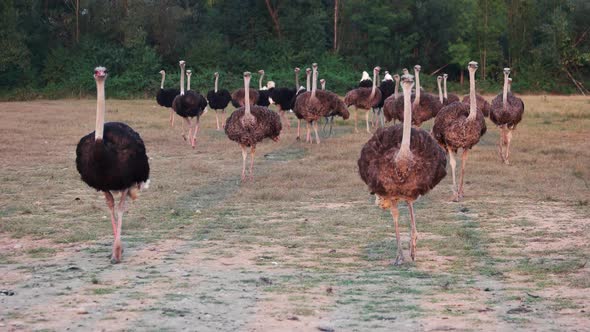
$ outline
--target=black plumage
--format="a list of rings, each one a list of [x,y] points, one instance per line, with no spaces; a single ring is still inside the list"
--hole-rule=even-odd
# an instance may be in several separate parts
[[[260,106],[267,107],[270,105],[269,97],[270,97],[271,90],[266,89],[268,90],[260,89],[262,90],[258,90],[258,100],[256,101],[256,105]]]
[[[213,90],[208,91],[207,96],[207,100],[210,108],[214,110],[222,110],[226,108],[231,100],[231,95],[227,89],[218,89],[217,93]]]
[[[280,88],[275,88],[271,90],[271,94],[270,96],[274,102],[279,108],[279,110],[283,111],[287,111],[293,109],[296,95],[297,91],[295,89],[283,87],[278,87]]]
[[[167,89],[159,89],[159,90],[156,96],[157,103],[161,106],[169,108],[173,107],[172,106],[173,101],[176,96],[180,94],[180,89],[169,88]]]
[[[203,113],[208,103],[206,99],[201,95],[191,90],[192,91],[188,91],[183,95],[179,95],[174,99],[172,107],[176,113],[180,116],[184,118],[200,117]]]

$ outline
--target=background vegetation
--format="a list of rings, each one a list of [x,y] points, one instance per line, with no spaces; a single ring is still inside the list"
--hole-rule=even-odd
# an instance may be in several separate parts
[[[522,92],[585,93],[590,79],[590,2],[586,0],[370,0],[104,0],[0,0],[0,99],[56,98],[85,95],[93,92],[92,68],[98,64],[105,65],[111,74],[107,88],[110,97],[137,97],[154,95],[159,85],[161,67],[168,71],[166,86],[178,85],[178,59],[184,59],[193,71],[193,87],[205,92],[212,87],[212,72],[221,72],[221,85],[229,89],[240,86],[240,72],[266,69],[268,79],[283,85],[293,84],[292,69],[296,66],[304,68],[315,62],[320,63],[320,76],[327,80],[329,89],[342,93],[360,78],[360,72],[378,65],[391,72],[399,72],[401,68],[421,64],[426,75],[449,74],[457,89],[467,62],[472,58],[480,63],[479,89],[497,91],[502,67],[508,66],[513,69],[514,89]],[[435,79],[423,79],[427,89],[434,89]]]

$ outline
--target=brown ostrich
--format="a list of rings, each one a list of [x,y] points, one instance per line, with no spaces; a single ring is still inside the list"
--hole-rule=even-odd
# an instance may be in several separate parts
[[[437,185],[446,175],[446,156],[444,151],[427,132],[419,128],[411,128],[411,91],[413,80],[411,75],[403,75],[402,80],[403,98],[405,105],[404,109],[405,115],[403,124],[378,129],[370,140],[364,145],[358,162],[359,172],[362,179],[376,196],[376,202],[384,209],[389,208],[393,218],[395,228],[397,244],[397,253],[394,265],[401,265],[404,261],[398,222],[399,214],[398,203],[401,199],[407,202],[410,214],[411,233],[410,256],[414,262],[416,255],[417,230],[414,216],[413,203],[419,196],[424,195]]]
[[[231,101],[232,105],[236,108],[242,107],[244,106],[245,96],[245,91],[243,88],[239,88],[241,89],[234,90],[231,95]],[[252,88],[249,88],[249,100],[251,104],[252,105],[256,105],[257,101],[258,101],[259,94],[257,90]]]
[[[479,142],[480,138],[485,134],[486,130],[485,120],[483,114],[477,107],[475,88],[475,73],[477,69],[477,62],[470,62],[468,67],[470,78],[470,103],[462,103],[456,102],[442,108],[435,119],[434,125],[432,131],[435,138],[449,153],[453,179],[453,201],[460,201],[463,197],[463,183],[465,166],[467,158],[468,151]],[[459,148],[462,148],[460,183],[457,190],[455,173],[456,163],[454,154],[457,153]]]
[[[509,91],[510,83],[510,78],[508,77],[510,73],[510,68],[504,68],[504,84],[503,93],[498,95],[492,100],[491,111],[489,116],[491,121],[499,127],[501,131],[501,136],[499,140],[498,147],[499,156],[504,164],[509,164],[509,149],[513,131],[521,120],[524,112],[524,103],[520,98],[516,97]]]
[[[418,127],[424,122],[435,117],[440,109],[442,108],[442,103],[434,95],[425,92],[421,89],[419,77],[419,73],[422,67],[417,64],[414,68],[416,80],[416,86],[414,95],[412,95],[412,124]],[[393,118],[403,122],[404,112],[404,102],[402,98],[394,99],[393,109],[389,109],[388,112],[385,116],[387,121],[391,121]]]
[[[355,122],[355,132],[358,132],[357,121],[358,123],[358,113],[360,109],[366,112],[366,129],[368,133],[370,133],[369,120],[369,110],[378,105],[381,99],[381,91],[376,87],[377,76],[380,70],[380,67],[375,67],[373,71],[373,83],[371,88],[361,87],[351,90],[345,95],[344,102],[347,107],[354,105],[356,109],[354,118]]]
[[[340,115],[346,120],[349,116],[349,112],[345,105],[336,94],[326,90],[317,90],[317,71],[318,65],[313,62],[312,86],[311,90],[300,94],[295,101],[294,112],[298,118],[300,117],[307,122],[307,129],[306,142],[313,143],[313,141],[311,137],[310,126],[313,126],[316,138],[316,143],[320,145],[320,140],[318,132],[318,120],[323,117],[330,115]]]
[[[460,97],[455,94],[448,94],[447,91],[447,83],[448,74],[444,73],[446,74],[443,74],[443,91],[444,95],[443,96],[446,103],[443,103],[445,106],[454,102],[456,102],[460,101]]]
[[[245,181],[246,177],[245,173],[247,154],[247,148],[250,147],[251,160],[249,173],[251,181],[253,178],[253,167],[256,144],[269,137],[275,141],[279,141],[279,137],[282,127],[279,115],[265,107],[251,105],[250,99],[250,95],[246,93],[244,103],[245,106],[238,109],[231,114],[226,123],[225,132],[229,139],[238,143],[242,149],[243,163],[241,179]],[[251,76],[250,72],[244,72],[244,91],[248,90]]]

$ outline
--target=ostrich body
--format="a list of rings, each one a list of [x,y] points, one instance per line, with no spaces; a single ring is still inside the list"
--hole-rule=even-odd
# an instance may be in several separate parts
[[[318,132],[318,126],[317,121],[321,118],[332,114],[341,116],[345,119],[349,118],[349,113],[345,105],[336,94],[329,91],[321,90],[317,90],[317,63],[313,64],[312,90],[301,94],[297,99],[295,103],[294,112],[307,121],[307,131],[306,142],[312,143],[312,140],[310,130],[310,126],[313,126],[316,138],[316,143],[320,145],[320,140]]]
[[[278,141],[281,130],[281,120],[279,115],[262,106],[251,106],[249,100],[249,96],[245,95],[245,106],[234,111],[228,119],[225,128],[225,132],[229,139],[238,143],[242,149],[243,165],[241,179],[245,180],[246,176],[245,172],[247,155],[247,148],[250,147],[251,160],[249,173],[251,181],[253,178],[253,167],[256,144],[266,138],[270,138],[276,141]],[[244,83],[246,91],[249,87],[251,74],[248,72],[244,72]]]
[[[482,96],[478,94],[476,94],[477,109],[483,113],[484,117],[488,117],[490,113],[491,109],[491,106],[489,102]],[[471,96],[467,95],[463,97],[462,102],[465,103],[469,104],[470,102],[470,97]]]
[[[486,131],[486,126],[483,114],[477,107],[477,103],[475,89],[475,73],[477,69],[477,62],[470,62],[468,67],[470,78],[470,103],[455,102],[442,108],[435,120],[432,130],[433,135],[438,142],[448,151],[452,170],[453,180],[454,201],[460,201],[463,197],[463,183],[465,166],[468,152],[473,146],[477,144]],[[457,190],[455,174],[456,163],[454,154],[457,153],[459,148],[463,149],[461,164],[460,183]]]
[[[371,88],[363,87],[357,88],[350,91],[345,95],[344,102],[347,107],[354,105],[356,109],[354,118],[355,122],[355,132],[358,132],[357,124],[358,122],[358,113],[359,109],[360,109],[366,112],[366,129],[368,133],[370,133],[369,122],[369,110],[378,105],[381,100],[381,92],[376,86],[376,78],[380,70],[380,67],[375,67],[373,71],[373,80]]]
[[[219,122],[218,111],[221,111],[221,118],[222,116],[221,126],[224,127],[225,125],[225,109],[231,100],[231,95],[227,89],[218,89],[218,85],[219,73],[215,71],[214,75],[215,79],[214,88],[213,90],[208,91],[207,96],[209,107],[215,111],[216,121],[216,129],[220,131],[220,126]]]
[[[459,102],[460,100],[459,96],[455,94],[448,94],[447,91],[447,82],[448,74],[444,73],[446,74],[443,74],[443,105],[445,106],[454,102]]]
[[[262,85],[263,78],[265,74],[265,70],[259,70],[258,73],[260,74],[259,83],[258,98],[255,105],[267,107],[270,105],[269,97],[270,99],[270,91],[267,87]]]
[[[412,104],[412,124],[418,127],[424,122],[435,117],[440,109],[442,108],[442,104],[437,97],[429,93],[423,92],[420,85],[419,74],[421,67],[417,64],[414,68],[415,71],[416,83],[415,93],[411,96]],[[386,113],[384,110],[385,120],[390,122],[393,118],[403,123],[404,117],[404,101],[402,98],[398,98],[393,101],[393,108],[388,108]]]
[[[272,89],[270,97],[278,108],[279,114],[282,120],[286,124],[287,128],[290,128],[290,123],[288,118],[286,112],[293,109],[298,89],[298,78],[300,70],[299,68],[294,68],[295,80],[295,88],[280,87]]]
[[[164,70],[161,70],[160,73],[162,75],[161,84],[160,88],[156,96],[157,103],[161,106],[168,108],[170,108],[170,125],[172,128],[174,121],[174,112],[172,108],[172,104],[174,99],[180,92],[180,90],[172,88],[164,89],[165,76],[166,74]]]
[[[184,82],[185,62],[180,60],[181,74],[181,93],[173,100],[173,108],[176,113],[184,119],[189,128],[188,135],[188,140],[192,147],[195,148],[196,140],[196,136],[199,130],[199,120],[204,111],[207,106],[207,100],[200,94],[194,91],[190,90],[190,82],[191,72],[188,70],[187,77],[188,81],[187,83],[188,91],[185,92],[184,87]],[[196,122],[194,126],[194,133],[191,118],[196,118]],[[186,139],[183,128],[182,136]]]
[[[398,208],[398,203],[401,199],[407,202],[410,214],[411,234],[410,254],[413,261],[416,257],[417,230],[414,216],[413,203],[419,196],[424,195],[437,185],[446,176],[446,156],[444,151],[427,132],[419,128],[411,128],[411,100],[410,96],[413,80],[411,75],[404,75],[402,78],[403,98],[405,102],[405,113],[403,125],[400,124],[385,128],[379,128],[372,137],[363,147],[358,163],[360,177],[367,185],[372,193],[376,194],[376,202],[384,209],[389,208],[394,221],[397,243],[397,255],[394,264],[399,266],[404,260],[398,224],[399,213]]]
[[[104,193],[111,217],[114,239],[111,262],[116,263],[120,262],[122,253],[121,235],[123,215],[126,209],[126,202],[127,196],[137,199],[138,190],[149,187],[149,165],[144,143],[138,133],[124,123],[116,122],[104,123],[105,107],[105,91],[104,87],[107,74],[105,67],[96,67],[94,73],[97,89],[97,106],[96,127],[95,131],[81,138],[76,149],[76,167],[83,181],[91,187]],[[113,192],[121,192],[121,197],[119,203],[115,205]]]
[[[498,95],[492,100],[491,111],[489,115],[491,121],[499,127],[501,131],[501,136],[498,145],[498,151],[501,159],[505,164],[509,164],[509,149],[513,131],[521,120],[524,112],[524,104],[522,100],[514,95],[509,91],[510,85],[510,78],[508,77],[510,73],[510,68],[504,68],[504,82],[503,93]]]
[[[239,108],[244,106],[245,98],[245,92],[244,88],[239,88],[241,89],[234,90],[231,95],[231,101],[232,105],[236,108]],[[248,88],[249,94],[249,98],[250,105],[256,105],[256,103],[259,97],[258,91],[252,88]]]

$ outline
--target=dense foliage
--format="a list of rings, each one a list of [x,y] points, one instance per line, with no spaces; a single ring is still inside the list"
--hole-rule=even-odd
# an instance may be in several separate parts
[[[193,87],[205,92],[213,86],[213,71],[220,71],[220,85],[231,90],[240,85],[242,71],[265,69],[268,79],[282,85],[293,85],[293,66],[308,67],[313,62],[320,63],[320,77],[327,80],[329,89],[342,93],[360,78],[360,72],[378,65],[392,72],[399,72],[401,68],[421,64],[425,75],[449,74],[452,82],[451,90],[459,89],[467,62],[472,59],[480,63],[479,88],[497,92],[503,66],[511,66],[514,79],[513,89],[519,91],[573,93],[585,92],[590,78],[590,1],[582,0],[220,0],[0,0],[0,96],[4,99],[81,96],[93,92],[92,68],[100,63],[110,70],[107,95],[115,97],[152,96],[159,86],[161,67],[168,71],[166,87],[178,85],[178,60],[184,59],[193,71]],[[426,77],[422,80],[427,89],[435,89],[435,79]]]

